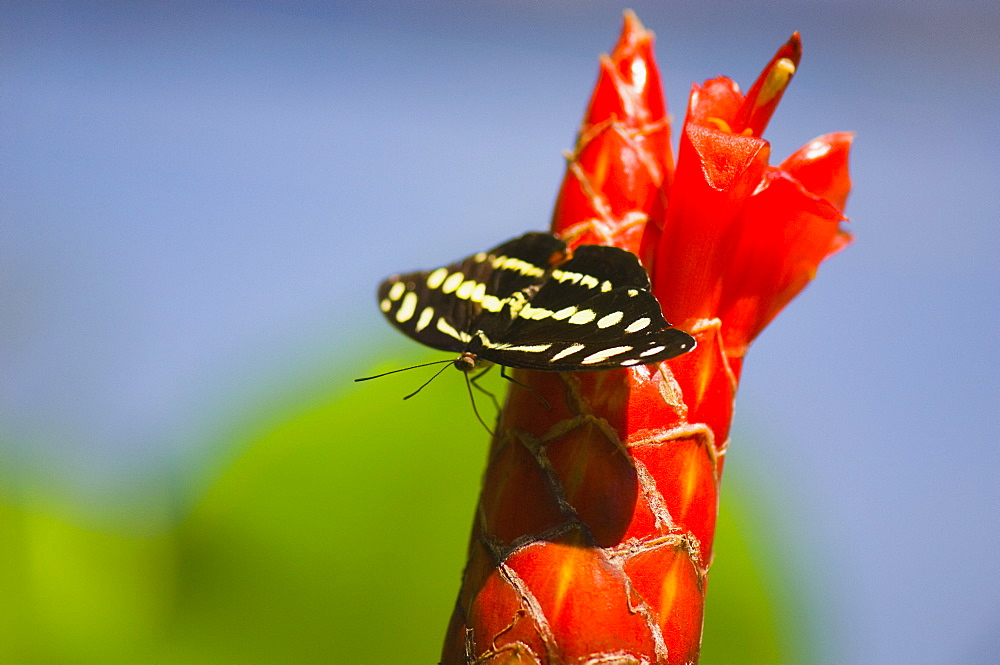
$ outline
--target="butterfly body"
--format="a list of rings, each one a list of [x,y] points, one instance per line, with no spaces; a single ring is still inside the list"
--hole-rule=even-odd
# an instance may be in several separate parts
[[[389,322],[409,337],[433,348],[460,354],[453,364],[467,373],[486,361],[509,367],[548,371],[588,371],[655,363],[694,349],[695,339],[667,323],[650,288],[649,278],[633,253],[615,247],[584,245],[570,253],[565,243],[549,233],[529,233],[436,270],[407,273],[390,277],[379,286],[380,308]]]

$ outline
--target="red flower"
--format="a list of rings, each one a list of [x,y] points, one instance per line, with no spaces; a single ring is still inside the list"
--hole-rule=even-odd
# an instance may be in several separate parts
[[[841,133],[818,137],[777,167],[767,165],[771,147],[761,136],[802,57],[800,39],[797,32],[777,53],[745,96],[731,79],[720,77],[692,87],[688,113],[682,131],[676,176],[669,190],[667,207],[651,271],[655,290],[667,319],[687,329],[696,329],[700,321],[720,319],[727,354],[737,358],[770,320],[811,280],[820,261],[849,243],[850,236],[838,228],[850,183],[847,173],[847,157],[852,135]]]
[[[850,184],[845,166],[851,135],[831,133],[808,144],[776,168],[768,165],[769,145],[761,136],[801,57],[798,34],[783,46],[745,97],[731,80],[719,77],[693,89],[674,171],[667,114],[652,49],[652,35],[628,12],[623,33],[613,55],[602,59],[600,75],[556,204],[552,230],[573,244],[613,244],[635,251],[644,262],[667,319],[698,337],[695,351],[657,365],[590,373],[515,372],[516,380],[532,389],[511,390],[494,437],[472,533],[468,564],[444,646],[443,663],[568,663],[601,662],[695,663],[698,658],[707,575],[711,560],[718,492],[739,370],[747,345],[814,275],[819,262],[849,241],[838,225]],[[553,407],[544,410],[539,395]]]

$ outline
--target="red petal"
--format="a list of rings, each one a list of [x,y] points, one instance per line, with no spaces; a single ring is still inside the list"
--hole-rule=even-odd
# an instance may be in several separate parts
[[[715,121],[721,119],[727,126],[731,125],[743,102],[743,97],[737,84],[727,77],[718,77],[707,81],[700,85],[694,84],[691,91],[687,116],[685,120],[685,125],[694,124],[722,129]]]
[[[808,192],[827,200],[841,211],[845,209],[846,201],[852,185],[848,171],[848,158],[854,135],[848,131],[823,135],[811,141],[790,156],[782,163],[781,168],[797,179]]]
[[[767,163],[769,145],[762,139],[737,135],[689,123],[682,134],[676,176],[669,192],[669,202],[653,273],[653,288],[667,320],[684,329],[691,329],[698,320],[715,318],[724,274],[741,235],[740,215],[746,200],[758,185]]]
[[[781,170],[772,168],[768,172],[762,187],[748,200],[741,221],[743,232],[725,276],[725,285],[718,312],[723,322],[723,336],[728,355],[743,355],[746,347],[773,318],[815,275],[818,265],[834,248],[840,235],[839,222],[844,219],[840,211],[826,200],[807,191],[800,182]]]

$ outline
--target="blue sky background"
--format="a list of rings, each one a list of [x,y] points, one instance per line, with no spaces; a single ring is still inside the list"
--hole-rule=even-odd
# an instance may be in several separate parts
[[[227,452],[205,445],[220,432],[313,380],[354,375],[405,346],[380,319],[372,291],[386,273],[442,264],[530,229],[546,228],[564,162],[597,72],[597,56],[616,42],[623,6],[607,2],[359,3],[39,3],[0,3],[0,491],[9,497],[43,488],[95,514],[174,510],[209,461]],[[1000,12],[990,3],[881,2],[632,3],[641,20],[657,34],[657,54],[671,111],[681,119],[690,83],[725,73],[746,86],[794,29],[804,36],[803,63],[768,132],[777,161],[819,133],[857,131],[852,167],[855,189],[847,207],[857,242],[821,268],[819,277],[753,346],[744,372],[729,463],[754,474],[802,550],[800,573],[822,599],[829,663],[993,663],[1000,657],[1000,508],[996,349],[1000,324],[997,131],[1000,114]]]

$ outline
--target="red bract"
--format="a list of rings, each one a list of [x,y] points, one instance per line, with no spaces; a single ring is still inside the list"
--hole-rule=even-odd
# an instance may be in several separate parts
[[[720,318],[728,356],[743,356],[748,345],[764,327],[812,278],[821,260],[846,245],[850,237],[838,227],[850,184],[846,166],[851,134],[828,134],[809,143],[776,168],[767,165],[771,146],[760,136],[796,70],[802,52],[798,32],[773,57],[745,97],[734,82],[723,76],[692,87],[688,112],[681,134],[677,173],[668,195],[669,202],[651,272],[654,287],[667,319],[686,329],[696,329],[701,322]]]
[[[670,146],[670,127],[658,69],[653,56],[653,34],[643,29],[635,15],[627,12],[621,39],[610,56],[602,56],[598,80],[560,191],[552,221],[553,232],[559,234],[573,246],[581,244],[602,244],[623,247],[641,255],[641,247],[651,243],[644,237],[649,212],[663,206],[663,185],[673,178],[673,164]]]
[[[694,87],[674,171],[666,109],[652,52],[652,36],[628,13],[616,50],[605,59],[557,201],[552,230],[572,244],[613,244],[635,251],[644,261],[667,319],[694,334],[699,343],[695,351],[658,365],[591,373],[516,372],[515,378],[530,388],[511,390],[493,440],[469,549],[469,560],[444,647],[443,663],[695,663],[698,657],[708,568],[711,562],[718,492],[739,370],[748,343],[814,275],[819,262],[848,242],[838,224],[850,184],[845,166],[851,135],[831,133],[808,144],[776,168],[768,165],[769,144],[760,137],[799,62],[800,46],[797,33],[775,56],[745,97],[731,80],[722,77]]]

